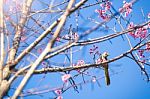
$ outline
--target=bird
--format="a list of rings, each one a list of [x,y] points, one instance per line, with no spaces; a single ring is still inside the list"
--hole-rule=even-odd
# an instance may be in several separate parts
[[[110,85],[110,81],[109,70],[108,71],[109,66],[108,63],[103,63],[105,64],[102,64],[103,69],[104,67],[105,77],[106,85],[109,86]],[[105,53],[101,54],[100,58],[101,62],[105,62],[109,59],[106,58],[109,56],[108,52],[103,52]]]

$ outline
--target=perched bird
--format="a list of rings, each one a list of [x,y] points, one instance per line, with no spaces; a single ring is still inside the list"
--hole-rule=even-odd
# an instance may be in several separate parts
[[[109,85],[110,85],[110,80],[108,68],[108,66],[109,68],[108,63],[104,63],[106,64],[102,64],[103,69],[104,67],[105,76],[106,84]],[[109,56],[108,52],[104,52],[100,57],[101,62],[106,62],[107,60],[108,55]]]

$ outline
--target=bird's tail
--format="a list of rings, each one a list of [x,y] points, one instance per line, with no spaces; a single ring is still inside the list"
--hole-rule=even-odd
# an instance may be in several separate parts
[[[105,78],[107,86],[110,85],[110,80],[108,68],[104,68],[105,70]]]

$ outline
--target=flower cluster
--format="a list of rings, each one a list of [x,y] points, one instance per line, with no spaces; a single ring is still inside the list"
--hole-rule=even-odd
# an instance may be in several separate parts
[[[100,17],[104,20],[110,19],[108,18],[110,17],[107,13],[110,9],[112,4],[113,3],[108,0],[106,0],[104,3],[100,4],[101,8],[102,9],[96,9],[95,12],[99,14]]]
[[[132,4],[125,1],[123,1],[123,7],[119,9],[120,14],[121,13],[124,13],[124,16],[127,17],[132,11]]]
[[[137,29],[134,31],[129,32],[129,36],[130,35],[135,38],[145,38],[147,33],[148,33],[147,26],[142,26],[144,27],[141,27]],[[132,21],[128,26],[127,28],[129,29],[134,27],[134,25]]]
[[[110,10],[112,4],[113,3],[108,0],[107,0],[103,3],[99,5],[105,10],[105,11]]]

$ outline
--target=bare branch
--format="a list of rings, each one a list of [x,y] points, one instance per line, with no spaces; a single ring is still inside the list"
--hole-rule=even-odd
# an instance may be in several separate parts
[[[59,34],[61,29],[63,26],[66,20],[68,15],[69,15],[70,11],[71,8],[74,2],[74,0],[70,0],[70,1],[67,7],[66,11],[63,15],[61,20],[60,21],[56,30],[53,36],[52,41],[51,39],[44,51],[39,57],[33,64],[30,69],[25,76],[16,90],[13,96],[12,95],[12,99],[16,99],[18,97],[22,90],[25,85],[33,73],[36,68],[39,64],[44,58],[49,51],[53,46],[55,40]]]

